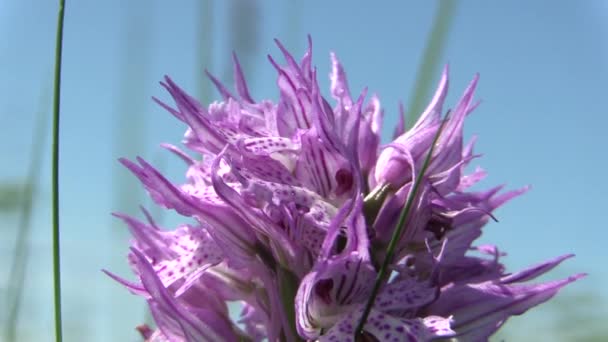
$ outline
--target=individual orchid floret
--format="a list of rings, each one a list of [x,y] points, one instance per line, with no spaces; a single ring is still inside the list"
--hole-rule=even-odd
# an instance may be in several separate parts
[[[402,106],[392,142],[380,146],[384,110],[377,95],[367,96],[366,88],[353,97],[344,68],[335,54],[330,53],[329,98],[322,94],[312,60],[312,40],[300,62],[277,41],[285,65],[269,56],[270,63],[277,71],[277,101],[257,100],[248,87],[241,66],[234,54],[234,92],[208,73],[220,96],[220,101],[202,105],[167,76],[161,84],[173,99],[173,106],[154,100],[187,126],[183,141],[186,151],[169,144],[161,145],[186,163],[185,181],[175,184],[143,159],[121,161],[141,182],[156,204],[183,216],[184,222],[171,231],[158,226],[145,210],[146,222],[119,213],[133,237],[127,259],[137,280],[131,281],[106,271],[109,276],[147,302],[156,327],[142,325],[137,328],[146,342],[290,341],[428,341],[438,339],[485,341],[512,317],[552,298],[561,288],[584,276],[580,274],[556,281],[529,283],[572,255],[559,257],[515,273],[507,273],[502,261],[506,254],[494,245],[474,245],[497,208],[528,190],[502,191],[502,185],[485,190],[471,190],[487,173],[480,167],[469,173],[467,167],[477,156],[473,151],[474,140],[464,145],[463,128],[465,119],[478,105],[473,96],[479,79],[476,75],[454,108],[444,110],[448,87],[448,67],[444,69],[432,101],[411,128],[406,129]],[[230,314],[229,305],[240,305],[240,315]]]

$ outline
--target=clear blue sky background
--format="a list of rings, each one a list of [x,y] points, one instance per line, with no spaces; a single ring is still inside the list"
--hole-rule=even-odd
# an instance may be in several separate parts
[[[599,294],[608,286],[606,259],[606,172],[608,161],[606,150],[608,54],[608,6],[606,1],[459,1],[442,61],[451,63],[451,87],[448,104],[452,106],[476,71],[481,74],[478,96],[484,103],[467,121],[466,135],[479,134],[477,150],[485,156],[476,162],[490,172],[486,185],[505,183],[514,188],[531,184],[532,190],[497,212],[500,223],[488,226],[482,242],[495,242],[510,255],[504,260],[511,270],[571,251],[578,255],[552,274],[553,278],[580,271],[589,272],[591,276],[565,290],[569,292],[591,291],[598,300],[607,300]],[[129,276],[123,257],[127,250],[126,233],[108,214],[120,208],[112,184],[116,177],[128,177],[127,172],[118,168],[116,157],[141,155],[159,161],[159,142],[179,143],[185,127],[150,101],[152,95],[167,99],[157,81],[167,74],[188,90],[199,92],[203,67],[198,54],[201,1],[109,1],[67,1],[65,28],[61,148],[61,201],[64,308],[67,342],[89,336],[88,341],[137,340],[133,327],[143,319],[143,301],[126,293],[98,270],[106,267]],[[266,59],[266,53],[279,54],[271,38],[279,38],[300,57],[306,44],[306,33],[311,33],[322,87],[328,89],[329,51],[335,51],[345,65],[353,93],[365,86],[379,95],[386,112],[385,137],[393,130],[399,100],[409,103],[417,67],[437,4],[431,1],[391,1],[376,5],[339,1],[312,1],[289,5],[285,2],[269,1],[259,5],[257,47],[246,67],[254,97],[276,99],[275,72]],[[56,1],[28,0],[0,0],[0,118],[0,182],[22,181],[27,167],[35,117],[41,106],[49,110],[56,14]],[[22,340],[48,339],[52,330],[49,157],[45,158],[36,207],[25,307],[21,320]],[[223,77],[230,50],[228,6],[218,0],[213,7],[213,60],[204,66]],[[0,296],[5,294],[8,265],[15,235],[16,215],[2,214],[0,226]],[[551,317],[541,309],[511,324],[512,335],[536,324],[542,329]],[[185,168],[176,158],[163,159],[171,179],[180,181]],[[133,141],[117,147],[119,126],[133,130]],[[139,190],[133,177],[126,180]]]

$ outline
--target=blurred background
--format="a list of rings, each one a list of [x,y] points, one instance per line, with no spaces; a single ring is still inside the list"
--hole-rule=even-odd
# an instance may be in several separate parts
[[[135,326],[147,320],[142,299],[133,296],[100,272],[104,268],[132,279],[125,258],[128,247],[127,229],[109,214],[118,211],[140,216],[138,205],[145,205],[162,224],[170,227],[180,219],[153,206],[136,180],[115,161],[119,157],[144,157],[177,181],[183,180],[184,164],[158,147],[161,142],[179,143],[186,128],[149,99],[153,96],[169,100],[157,82],[166,74],[205,103],[220,98],[203,74],[205,68],[232,85],[230,54],[234,49],[241,59],[254,99],[278,99],[275,71],[267,61],[266,54],[280,55],[272,39],[278,38],[299,58],[306,49],[306,35],[311,33],[321,86],[328,95],[329,51],[335,51],[347,70],[351,91],[357,95],[364,86],[379,96],[385,109],[384,142],[389,138],[397,119],[400,100],[412,118],[429,99],[443,64],[450,63],[451,88],[446,107],[452,106],[477,71],[482,75],[477,98],[484,102],[467,120],[466,136],[479,135],[477,151],[485,155],[475,163],[490,172],[484,186],[504,183],[513,189],[530,183],[533,190],[497,211],[499,222],[488,225],[481,242],[498,244],[509,255],[503,260],[511,271],[569,251],[578,254],[549,275],[550,280],[578,272],[589,272],[590,276],[566,288],[555,300],[509,321],[495,341],[607,341],[608,329],[602,320],[608,315],[608,289],[606,205],[608,156],[606,152],[608,53],[608,1],[451,1],[385,2],[376,6],[345,1],[156,1],[145,0],[67,1],[63,67],[60,170],[61,230],[64,337],[66,341],[139,341]],[[36,0],[4,0],[0,2],[0,149],[0,341],[51,341],[53,335],[50,188],[50,124],[57,2]]]

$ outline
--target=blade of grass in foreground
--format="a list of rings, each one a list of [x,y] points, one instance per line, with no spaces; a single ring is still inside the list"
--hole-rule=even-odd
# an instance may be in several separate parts
[[[200,8],[198,10],[199,17],[198,18],[198,30],[195,36],[197,40],[197,47],[198,61],[199,65],[195,71],[195,75],[200,75],[203,69],[213,70],[213,60],[212,56],[213,42],[213,1],[200,1],[199,4]],[[203,77],[197,76],[197,85],[201,103],[206,104],[211,103],[211,93],[208,80]]]
[[[414,85],[413,93],[410,99],[410,106],[406,109],[408,113],[406,123],[407,126],[412,127],[418,116],[424,109],[423,107],[428,99],[434,73],[439,69],[440,59],[448,34],[450,25],[454,16],[454,12],[457,4],[457,0],[446,0],[438,2],[438,7],[435,16],[431,32],[426,44],[421,60]]]
[[[7,283],[8,287],[6,298],[6,304],[8,312],[8,319],[5,326],[4,340],[8,342],[16,341],[17,325],[22,302],[25,280],[26,270],[30,247],[28,243],[31,227],[32,210],[35,196],[37,191],[42,159],[44,152],[48,126],[48,105],[50,98],[50,87],[41,98],[40,109],[33,133],[32,148],[30,154],[30,162],[28,168],[26,181],[21,192],[21,198],[20,203],[21,209],[17,229],[17,237],[15,243],[15,248]]]
[[[393,257],[396,244],[402,233],[406,222],[409,216],[414,199],[423,180],[430,163],[434,150],[447,118],[442,121],[434,138],[433,142],[425,159],[421,169],[414,182],[412,188],[409,193],[404,207],[400,215],[397,225],[394,230],[388,246],[386,255],[377,275],[375,283],[360,320],[355,331],[355,341],[362,331],[378,293],[387,271],[388,265]]]
[[[59,201],[59,140],[60,106],[61,70],[64,20],[65,6],[65,0],[59,0],[57,27],[55,57],[55,65],[53,107],[53,125],[52,148],[52,226],[53,270],[54,296],[55,336],[55,341],[62,342],[61,294],[60,260]]]

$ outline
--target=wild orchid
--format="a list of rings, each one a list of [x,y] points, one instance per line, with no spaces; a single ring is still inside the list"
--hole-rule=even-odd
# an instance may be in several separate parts
[[[486,340],[513,315],[519,315],[554,296],[561,288],[583,276],[578,274],[559,281],[528,283],[572,255],[561,256],[515,273],[506,273],[500,258],[505,254],[493,245],[473,245],[495,209],[527,190],[502,191],[501,186],[478,192],[470,188],[486,176],[482,168],[466,173],[469,162],[478,157],[473,151],[473,142],[463,144],[463,127],[466,117],[478,106],[473,97],[478,80],[476,76],[445,118],[443,108],[448,88],[448,67],[444,69],[433,99],[414,125],[407,130],[401,119],[391,143],[381,146],[381,130],[384,112],[375,94],[368,98],[366,89],[353,99],[341,62],[331,53],[330,103],[319,89],[316,70],[312,65],[312,41],[300,63],[277,41],[287,65],[268,57],[278,74],[279,102],[252,99],[238,61],[234,55],[235,92],[229,90],[209,73],[223,100],[203,106],[166,76],[162,85],[174,99],[175,107],[156,101],[188,126],[184,141],[192,156],[169,144],[162,145],[187,163],[186,183],[174,184],[143,159],[120,161],[137,176],[157,204],[193,220],[172,230],[161,229],[144,209],[146,222],[121,214],[115,215],[124,221],[134,237],[128,259],[138,281],[132,282],[108,273],[135,294],[146,299],[158,329],[139,327],[145,341],[424,341],[453,338],[464,341]],[[232,318],[227,307],[229,302],[241,303],[241,316]],[[383,263],[389,266],[385,274],[379,273]],[[408,206],[408,217],[401,215]]]

